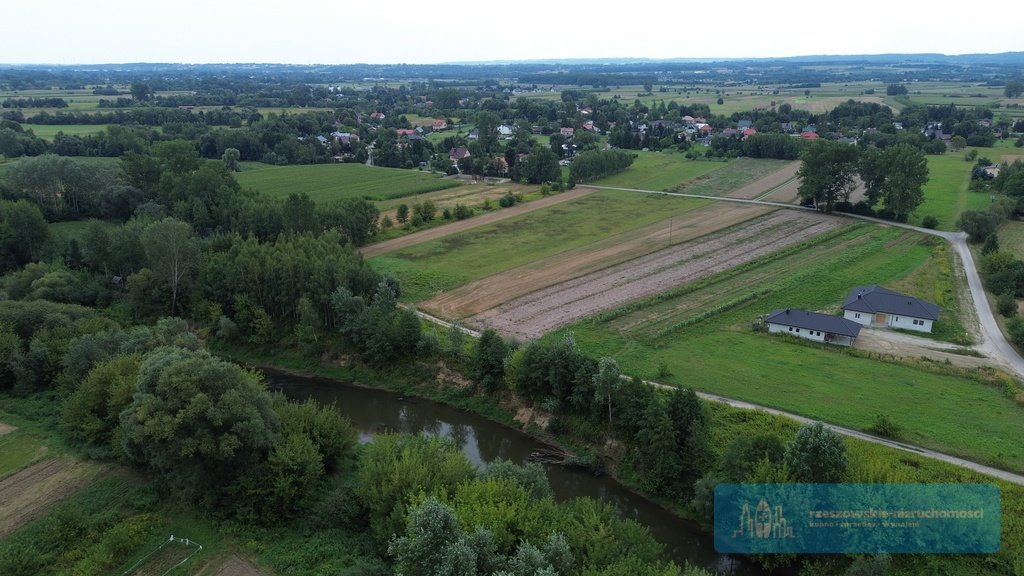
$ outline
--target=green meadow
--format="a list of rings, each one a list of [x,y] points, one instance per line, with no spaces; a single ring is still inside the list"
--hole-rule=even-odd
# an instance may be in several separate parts
[[[919,226],[924,217],[930,215],[935,216],[939,221],[938,229],[951,231],[956,229],[956,222],[960,214],[967,210],[983,209],[990,204],[989,194],[969,191],[970,176],[974,163],[965,161],[962,152],[948,152],[941,155],[928,155],[929,180],[924,187],[924,201],[910,217],[909,222]],[[992,149],[978,148],[979,155],[983,156]]]
[[[36,136],[45,140],[52,140],[58,133],[62,132],[68,136],[82,136],[104,132],[109,125],[105,124],[85,125],[55,125],[33,124],[23,124],[22,127],[26,130],[31,130]]]
[[[293,193],[306,193],[315,201],[320,202],[348,198],[361,198],[376,201],[404,197],[458,186],[462,182],[441,179],[438,175],[423,171],[374,167],[361,164],[330,164],[275,166],[252,162],[244,162],[240,173],[235,176],[243,188],[253,188],[276,198],[284,198]]]

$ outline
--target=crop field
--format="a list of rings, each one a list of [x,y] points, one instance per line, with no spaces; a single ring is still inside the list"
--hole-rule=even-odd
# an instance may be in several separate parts
[[[615,191],[599,191],[559,205],[413,246],[369,260],[375,269],[392,274],[401,280],[405,301],[420,301],[469,282],[567,251],[583,247],[681,215],[705,205],[710,201],[694,200]]]
[[[1012,439],[1024,431],[1024,410],[997,385],[980,382],[985,372],[958,375],[936,363],[907,364],[867,358],[864,353],[820,346],[753,332],[750,327],[754,318],[778,308],[791,307],[835,311],[850,287],[873,282],[905,289],[918,285],[921,297],[932,297],[950,278],[921,272],[935,266],[936,251],[945,247],[937,240],[911,232],[857,223],[729,270],[572,325],[578,344],[590,354],[615,357],[627,372],[776,407],[855,428],[868,428],[878,414],[886,414],[905,429],[905,440],[1002,466],[1024,469],[1024,448]],[[899,281],[916,275],[920,280],[902,286]],[[659,365],[670,375],[658,377]],[[835,401],[842,389],[843,403]]]
[[[551,330],[599,312],[739,266],[752,260],[816,236],[841,225],[838,220],[811,213],[779,210],[769,215],[683,243],[531,293],[473,317],[467,324],[473,326],[489,326],[522,339],[536,339]]]
[[[924,201],[910,217],[909,222],[919,226],[924,216],[931,215],[936,216],[939,221],[938,230],[956,230],[956,221],[962,212],[968,210],[984,209],[990,204],[989,194],[968,191],[973,163],[965,161],[962,154],[950,152],[942,155],[928,155],[929,180],[924,187]],[[987,149],[979,148],[979,155],[985,155]]]
[[[439,213],[446,208],[454,208],[458,203],[474,208],[480,208],[489,200],[493,209],[499,209],[498,199],[510,192],[515,195],[521,195],[525,198],[539,197],[538,186],[520,184],[512,182],[507,182],[499,184],[478,183],[467,183],[451,188],[411,196],[380,201],[377,205],[381,212],[381,218],[387,215],[395,222],[397,207],[402,204],[411,205],[418,202],[430,201],[434,203]]]
[[[434,174],[413,170],[373,167],[360,164],[328,164],[285,166],[274,166],[244,161],[241,173],[236,174],[236,178],[243,187],[255,189],[277,198],[284,198],[293,193],[307,193],[316,203],[345,198],[363,198],[376,201],[403,197],[460,186],[458,181],[444,180]]]

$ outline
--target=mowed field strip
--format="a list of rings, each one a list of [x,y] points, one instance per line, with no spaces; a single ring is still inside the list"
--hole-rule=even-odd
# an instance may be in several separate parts
[[[55,458],[36,463],[17,472],[0,481],[0,538],[4,537],[30,521],[42,515],[54,504],[82,487],[99,472],[100,467],[96,465],[63,458]]]
[[[371,258],[408,247],[507,219],[562,203],[577,199],[593,192],[592,189],[578,188],[573,190],[538,200],[503,209],[497,209],[479,216],[410,234],[397,238],[363,247],[359,250],[365,258]]]
[[[841,226],[838,220],[819,215],[778,210],[770,215],[712,234],[570,280],[516,299],[472,317],[467,323],[472,326],[489,326],[504,334],[526,339],[534,339],[551,330],[605,310],[729,269]]]

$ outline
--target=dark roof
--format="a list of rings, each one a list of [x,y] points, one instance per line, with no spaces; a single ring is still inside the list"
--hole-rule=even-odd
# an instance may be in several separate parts
[[[923,319],[938,320],[940,309],[937,305],[909,296],[892,291],[877,285],[868,285],[854,288],[847,296],[842,306],[844,310],[869,313],[873,314],[879,312]]]
[[[766,317],[765,322],[841,335],[856,338],[861,328],[860,324],[844,318],[800,309],[780,309],[774,311]]]

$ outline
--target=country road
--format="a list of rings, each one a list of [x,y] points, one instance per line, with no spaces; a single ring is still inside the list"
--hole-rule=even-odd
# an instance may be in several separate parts
[[[857,430],[823,422],[823,425],[837,433],[846,436],[941,461],[1019,485],[1024,486],[1024,475],[1014,473],[936,451],[876,436]],[[819,421],[793,413],[757,404],[704,392],[696,392],[699,397],[706,401],[724,404],[737,409],[760,411],[793,420],[802,424],[818,422]],[[420,311],[415,311],[416,315],[425,320],[447,328],[451,328],[454,324]],[[480,332],[460,326],[459,330],[472,337],[479,338]],[[675,386],[644,380],[646,384],[659,388],[674,389]]]

